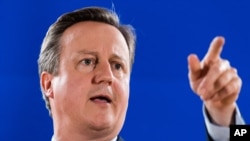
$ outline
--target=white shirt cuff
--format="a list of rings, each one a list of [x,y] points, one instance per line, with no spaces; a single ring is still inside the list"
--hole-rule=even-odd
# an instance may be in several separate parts
[[[209,119],[205,109],[205,107],[203,104],[203,114],[205,121],[206,126],[208,133],[213,139],[213,140],[218,141],[229,141],[230,131],[229,127],[225,127],[217,125],[211,122]],[[241,124],[245,124],[245,123],[242,117],[241,116],[240,112],[238,108],[238,106],[236,106],[235,122],[237,122],[234,124],[238,125]]]

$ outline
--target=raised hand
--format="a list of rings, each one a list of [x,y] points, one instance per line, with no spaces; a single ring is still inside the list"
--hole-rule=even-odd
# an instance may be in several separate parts
[[[218,124],[223,126],[227,126],[230,124],[232,115],[235,108],[235,103],[239,95],[242,84],[241,78],[238,75],[236,69],[230,66],[230,62],[228,60],[222,59],[220,55],[222,51],[223,47],[225,41],[223,37],[215,37],[211,43],[207,53],[201,62],[195,54],[191,54],[188,56],[189,78],[190,85],[193,91],[203,100],[206,107],[214,122]]]

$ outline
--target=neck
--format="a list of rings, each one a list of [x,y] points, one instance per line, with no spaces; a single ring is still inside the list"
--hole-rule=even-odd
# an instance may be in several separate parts
[[[73,126],[66,126],[60,125],[62,126],[55,126],[54,124],[54,132],[53,141],[67,141],[71,140],[78,141],[114,141],[116,140],[112,140],[116,138],[118,133],[115,132],[110,129],[95,130],[90,128],[85,127]]]

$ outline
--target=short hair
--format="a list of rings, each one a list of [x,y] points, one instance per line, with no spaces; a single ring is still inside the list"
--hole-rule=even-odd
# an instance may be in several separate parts
[[[130,71],[132,70],[132,66],[134,62],[135,46],[136,37],[134,29],[131,25],[125,25],[120,23],[118,15],[113,11],[105,8],[99,7],[87,7],[80,9],[61,15],[49,28],[44,38],[42,43],[38,61],[39,77],[40,77],[42,72],[47,72],[54,75],[58,75],[58,69],[59,69],[61,49],[60,44],[60,40],[65,30],[71,26],[77,23],[87,21],[94,21],[108,24],[113,26],[117,28],[122,34],[126,41],[128,47],[130,60]],[[44,93],[42,86],[41,88],[42,94],[45,101],[46,107],[49,111],[50,116],[51,114],[51,109],[48,97]]]

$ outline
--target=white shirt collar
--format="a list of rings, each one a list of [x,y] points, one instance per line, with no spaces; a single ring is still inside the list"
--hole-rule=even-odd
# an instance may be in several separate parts
[[[117,139],[117,135],[115,138],[110,141],[116,141]],[[53,135],[51,141],[56,141]]]

